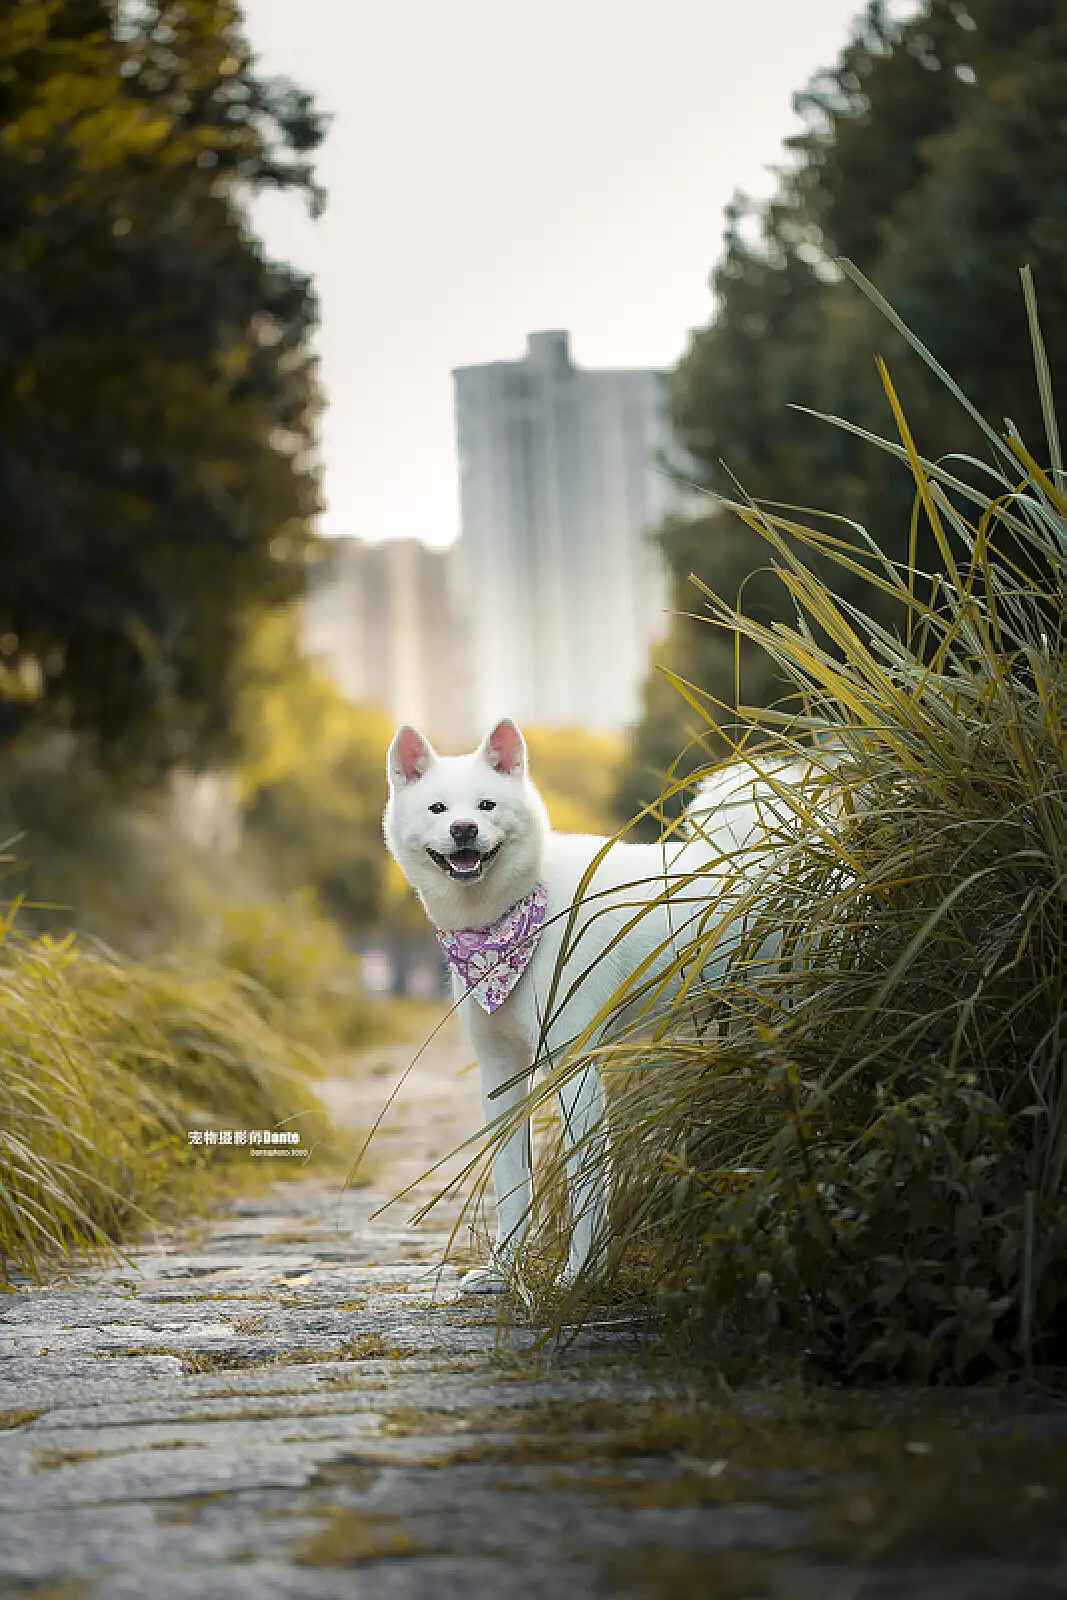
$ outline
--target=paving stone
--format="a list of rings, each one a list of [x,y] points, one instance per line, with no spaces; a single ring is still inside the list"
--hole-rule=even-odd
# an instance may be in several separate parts
[[[456,1558],[381,1563],[355,1572],[334,1573],[258,1561],[211,1573],[210,1600],[446,1600],[460,1596],[467,1600],[551,1600],[586,1600],[597,1592],[582,1581],[582,1571],[543,1562],[516,1568],[514,1563]],[[91,1590],[91,1600],[166,1600],[205,1600],[204,1575],[191,1571],[161,1575],[152,1570],[108,1579]]]
[[[638,1360],[629,1329],[592,1328],[569,1350],[524,1361],[537,1332],[519,1326],[502,1347],[496,1301],[462,1297],[455,1267],[441,1265],[459,1210],[451,1201],[416,1229],[406,1219],[467,1157],[427,1184],[418,1175],[469,1136],[480,1116],[476,1078],[456,1075],[469,1053],[455,1029],[445,1028],[421,1057],[383,1139],[374,1188],[340,1193],[308,1175],[236,1201],[189,1239],[161,1233],[121,1261],[84,1266],[48,1287],[22,1281],[0,1304],[0,1412],[38,1414],[0,1431],[0,1594],[29,1595],[35,1585],[74,1581],[87,1600],[566,1600],[605,1600],[618,1580],[682,1554],[694,1583],[706,1565],[711,1600],[721,1560],[783,1561],[775,1600],[1043,1600],[1067,1593],[1067,1563],[947,1561],[924,1567],[878,1563],[853,1573],[803,1554],[810,1513],[754,1495],[720,1503],[669,1504],[679,1468],[667,1458],[627,1460],[619,1482],[645,1497],[606,1491],[594,1468],[522,1456],[526,1410],[601,1400],[625,1407],[689,1392],[684,1372],[663,1377]],[[356,1062],[323,1090],[339,1122],[367,1128],[412,1054],[410,1045],[371,1051],[390,1071],[373,1077]],[[1064,1418],[1044,1413],[1024,1419],[1037,1432],[1063,1438]],[[756,1418],[773,1415],[774,1399],[741,1396],[736,1407]],[[375,1215],[409,1183],[411,1195]]]

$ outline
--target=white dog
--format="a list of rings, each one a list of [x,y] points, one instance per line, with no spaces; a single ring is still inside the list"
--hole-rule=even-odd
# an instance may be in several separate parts
[[[580,1039],[629,978],[632,993],[672,961],[674,940],[708,911],[719,924],[712,966],[720,970],[737,946],[746,920],[729,909],[750,887],[728,856],[768,823],[765,808],[778,791],[741,765],[725,781],[720,774],[700,802],[698,836],[662,844],[629,844],[552,831],[541,797],[529,778],[524,738],[513,722],[504,718],[471,755],[440,757],[418,731],[406,725],[397,732],[388,755],[389,798],[383,821],[386,843],[421,900],[449,960],[455,994],[478,1060],[486,1122],[510,1116],[525,1097],[534,1065],[558,1062],[571,1042]],[[596,1267],[604,1245],[606,1217],[606,1148],[603,1089],[595,1066],[589,1065],[571,1078],[559,1096],[570,1189],[571,1243],[565,1280]],[[503,1291],[529,1225],[531,1191],[529,1127],[522,1123],[498,1146],[492,1163],[497,1210],[496,1240],[488,1265],[467,1273],[461,1284],[468,1293]],[[779,785],[801,777],[801,765],[778,762],[772,768]],[[552,987],[564,941],[569,954]]]

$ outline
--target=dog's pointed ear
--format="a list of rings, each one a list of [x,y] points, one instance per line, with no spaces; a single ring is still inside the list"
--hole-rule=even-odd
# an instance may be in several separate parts
[[[424,775],[436,761],[436,754],[431,745],[419,731],[410,725],[403,725],[396,734],[390,747],[387,759],[387,772],[390,784],[396,789],[415,782]]]
[[[496,725],[483,741],[478,753],[490,768],[503,774],[519,777],[525,775],[527,758],[524,738],[516,724],[508,718],[503,718]]]

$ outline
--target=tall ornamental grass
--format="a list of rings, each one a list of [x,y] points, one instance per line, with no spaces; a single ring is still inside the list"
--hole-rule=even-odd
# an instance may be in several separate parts
[[[0,927],[0,1281],[16,1270],[39,1279],[75,1252],[107,1254],[155,1218],[199,1207],[241,1179],[237,1153],[199,1150],[188,1139],[193,1128],[298,1129],[308,1143],[321,1131],[322,1119],[312,1084],[320,1068],[315,1051],[287,1027],[284,1003],[249,975],[192,953],[138,963],[65,939],[22,937],[12,929],[13,912]]]
[[[640,1016],[595,1048],[610,1089],[613,1178],[609,1285],[656,1306],[701,1344],[742,1364],[789,1349],[836,1376],[975,1379],[1016,1367],[1067,1365],[1067,1081],[1067,762],[1064,594],[1067,559],[1067,489],[1049,371],[1028,273],[1022,275],[1047,436],[1035,454],[1008,420],[1002,434],[981,418],[935,359],[855,269],[847,269],[982,430],[988,456],[922,457],[884,365],[881,370],[896,436],[882,438],[828,417],[898,459],[916,481],[910,564],[890,561],[857,526],[824,531],[778,509],[737,501],[729,509],[766,538],[770,562],[795,603],[795,622],[763,625],[706,593],[709,621],[765,649],[795,693],[780,709],[737,707],[736,762],[786,755],[809,763],[808,782],[781,791],[763,841],[735,857],[750,932],[714,984],[703,978],[720,934],[721,879],[708,880],[707,906],[677,942],[669,987],[637,973],[597,1020],[607,1022],[624,998]],[[836,596],[823,575],[828,563],[867,574],[890,626]],[[531,1094],[526,1111],[539,1109],[592,1046],[590,1032]],[[538,1210],[559,1217],[560,1159],[542,1168]],[[572,1297],[541,1302],[559,1325],[584,1314],[582,1283]],[[923,524],[937,545],[937,570],[915,568]],[[679,682],[697,711],[708,702]]]

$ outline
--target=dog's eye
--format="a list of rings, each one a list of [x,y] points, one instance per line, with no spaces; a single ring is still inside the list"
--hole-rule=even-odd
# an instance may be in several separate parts
[[[496,802],[489,799],[484,799],[478,802],[478,809],[485,811],[490,811],[496,808]]]
[[[447,809],[445,803],[437,801],[432,803],[428,806],[428,810],[434,814],[441,814]]]

